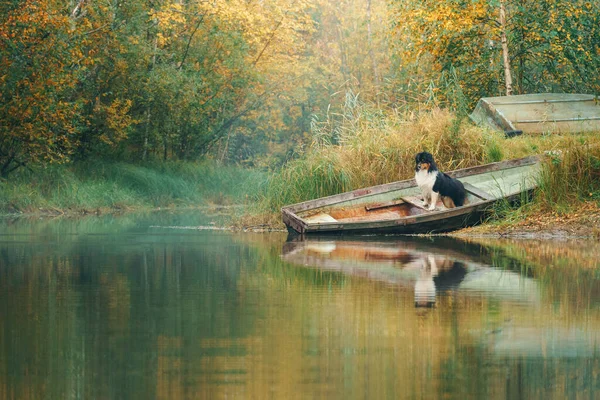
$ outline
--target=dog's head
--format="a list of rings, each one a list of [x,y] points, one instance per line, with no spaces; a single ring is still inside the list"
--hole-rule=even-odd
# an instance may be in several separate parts
[[[432,154],[425,152],[421,152],[416,155],[415,160],[415,171],[418,172],[422,170],[433,171],[437,170],[437,167],[434,161]]]

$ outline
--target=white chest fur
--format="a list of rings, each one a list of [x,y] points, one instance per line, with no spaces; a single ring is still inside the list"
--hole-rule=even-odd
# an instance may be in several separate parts
[[[419,187],[422,191],[425,190],[432,191],[434,185],[437,177],[438,171],[435,171],[430,173],[425,170],[421,170],[415,173],[415,179]]]

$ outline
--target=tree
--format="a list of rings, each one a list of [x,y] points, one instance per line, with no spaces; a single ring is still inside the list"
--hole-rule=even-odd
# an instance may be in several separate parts
[[[504,74],[506,91],[506,95],[509,96],[513,94],[512,79],[511,65],[509,56],[508,43],[506,31],[506,11],[505,7],[504,0],[500,0],[500,4],[499,11],[500,16],[499,20],[501,36],[501,43]]]
[[[600,38],[599,33],[600,3],[581,0],[566,2],[555,0],[536,1],[532,0],[457,0],[440,2],[397,0],[393,2],[396,22],[394,33],[395,45],[399,55],[398,67],[425,85],[432,81],[438,82],[444,72],[454,67],[464,92],[472,105],[480,97],[512,92],[523,93],[550,91],[588,92],[598,93],[600,79],[596,73],[600,62]],[[503,8],[507,17],[498,19],[498,9],[503,16]],[[515,86],[511,81],[513,75],[517,77]],[[418,65],[420,72],[415,72]]]
[[[2,106],[0,110],[0,176],[5,177],[18,168],[38,163],[67,162],[77,142],[77,131],[79,104],[71,99],[76,83],[71,77],[70,68],[79,55],[69,44],[67,40],[70,24],[66,15],[52,11],[54,4],[50,1],[42,0],[20,3],[13,8],[6,9],[0,21],[0,93]]]
[[[99,157],[145,160],[152,158],[196,160],[216,152],[221,159],[258,165],[260,156],[276,151],[279,162],[309,141],[310,124],[314,115],[343,103],[347,91],[353,90],[367,100],[381,99],[389,67],[389,53],[386,49],[386,0],[322,0],[214,1],[146,0],[133,2],[76,0],[68,3],[56,0],[35,0],[31,2],[9,1],[0,4],[0,84],[3,107],[0,111],[0,173],[6,175],[21,166]]]

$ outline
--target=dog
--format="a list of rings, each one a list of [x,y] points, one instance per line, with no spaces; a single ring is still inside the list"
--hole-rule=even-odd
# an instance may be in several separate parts
[[[435,210],[439,195],[443,203],[446,208],[453,208],[458,206],[462,206],[468,203],[467,194],[463,184],[458,180],[451,177],[445,173],[439,171],[432,155],[427,152],[419,152],[415,158],[415,179],[422,193],[425,207],[430,211]]]

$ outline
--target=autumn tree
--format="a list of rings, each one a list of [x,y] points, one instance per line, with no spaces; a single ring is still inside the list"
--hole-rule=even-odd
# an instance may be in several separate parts
[[[71,99],[76,85],[71,78],[70,70],[78,55],[70,47],[67,39],[69,35],[70,23],[68,16],[55,10],[57,5],[49,1],[41,0],[37,1],[2,4],[0,24],[0,175],[5,177],[17,168],[39,163],[64,162],[68,160],[77,142],[77,131],[79,104]]]
[[[308,1],[284,1],[270,2],[195,2],[183,3],[175,1],[155,2],[147,12],[145,36],[138,35],[137,40],[144,49],[145,59],[129,58],[129,76],[139,77],[128,81],[137,83],[128,90],[133,96],[132,117],[138,123],[127,142],[130,148],[142,155],[150,153],[164,158],[196,159],[215,149],[219,142],[224,152],[230,145],[228,138],[260,137],[264,140],[271,139],[283,124],[271,105],[277,106],[282,94],[300,86],[297,79],[304,71],[298,67],[299,54],[303,48],[303,38],[312,28],[312,21],[307,12],[311,7]],[[269,123],[257,124],[256,120],[267,114],[274,118],[263,119]]]
[[[586,92],[597,93],[599,81],[598,75],[591,72],[598,69],[600,58],[599,26],[600,4],[581,0],[566,2],[555,0],[510,0],[506,1],[482,0],[460,0],[439,2],[394,0],[393,5],[395,24],[394,41],[398,56],[398,68],[404,71],[405,82],[396,82],[407,86],[407,81],[414,79],[422,87],[430,82],[437,82],[436,88],[440,88],[440,77],[452,69],[456,71],[460,84],[472,105],[481,96],[501,95],[506,93],[507,77],[516,77],[513,87],[514,93],[526,93],[550,91]],[[502,61],[502,32],[506,35],[506,61]],[[502,4],[505,9],[504,25],[499,17]],[[505,65],[510,66],[510,71],[506,71]]]
[[[0,4],[0,84],[2,99],[0,138],[0,166],[3,176],[22,166],[102,157],[142,161],[152,159],[176,159],[195,160],[207,156],[252,165],[283,162],[310,140],[311,123],[320,116],[343,105],[349,90],[368,101],[386,99],[385,89],[389,76],[390,54],[387,50],[386,0],[327,0],[211,1],[149,0],[129,2],[76,0],[69,2],[38,0],[30,2],[11,1]]]
[[[69,43],[79,55],[72,67],[72,78],[77,84],[77,100],[81,105],[80,116],[84,122],[79,128],[79,139],[76,154],[77,158],[112,154],[123,142],[124,144],[138,124],[133,110],[141,77],[136,68],[142,60],[148,60],[148,50],[141,45],[141,22],[147,14],[143,5],[137,2],[93,2],[79,0],[69,11],[71,27]]]
[[[567,2],[552,0],[544,0],[537,2],[521,0],[511,2],[512,26],[510,34],[513,50],[514,67],[517,91],[522,93],[531,92],[579,92],[595,94],[600,93],[600,77],[597,72],[600,68],[600,3],[578,0]]]
[[[315,74],[315,59],[308,45],[316,29],[312,14],[314,10],[314,1],[304,1],[285,0],[266,2],[239,2],[232,12],[219,14],[230,15],[229,24],[225,25],[231,30],[239,30],[247,46],[246,61],[258,78],[244,103],[238,103],[235,124],[227,124],[220,131],[221,139],[219,149],[221,156],[248,163],[256,163],[258,154],[276,153],[283,156],[293,144],[308,132],[311,113],[318,102],[310,89],[320,84],[319,76]]]

